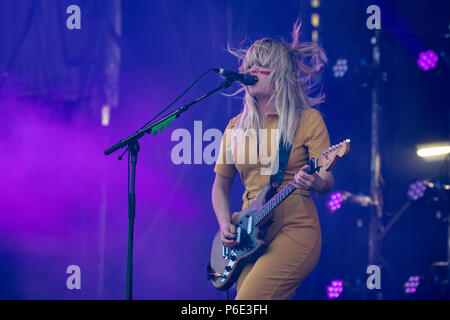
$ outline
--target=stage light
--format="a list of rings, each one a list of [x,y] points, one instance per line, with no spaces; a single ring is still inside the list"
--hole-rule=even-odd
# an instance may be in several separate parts
[[[450,152],[450,145],[435,145],[437,146],[422,147],[417,149],[417,155],[423,158],[436,157],[446,155]]]
[[[343,291],[343,280],[338,280],[336,279],[331,281],[329,286],[326,287],[327,295],[327,296],[329,300],[338,298],[339,296]]]
[[[319,38],[318,30],[313,30],[311,34],[311,38],[313,42],[318,42],[318,36]]]
[[[414,294],[417,290],[420,284],[420,277],[418,276],[410,276],[408,280],[404,285],[405,291],[403,291],[407,294]]]
[[[419,53],[419,57],[417,61],[418,66],[419,66],[422,70],[427,71],[436,67],[436,64],[439,58],[437,54],[434,51],[430,50],[426,50],[428,51],[421,52]]]
[[[311,0],[311,6],[312,8],[316,8],[320,7],[320,0]]]
[[[327,200],[327,205],[330,211],[333,212],[334,212],[340,208],[342,203],[344,200],[341,192],[339,191],[338,191],[331,194],[328,201]]]
[[[417,181],[410,184],[407,193],[408,197],[413,201],[415,201],[422,197],[423,197],[424,194],[427,187],[426,186],[422,181]]]
[[[334,77],[339,78],[343,77],[347,71],[348,69],[348,64],[347,66],[348,61],[347,60],[342,58],[343,59],[338,59],[336,63],[332,68]]]
[[[320,18],[319,14],[315,13],[314,12],[311,16],[311,22],[312,26],[313,26],[317,28],[319,27]]]
[[[358,194],[354,194],[348,191],[341,190],[331,193],[326,203],[331,213],[332,213],[341,208],[342,203],[346,201],[358,206],[365,207],[375,205],[375,203],[371,197],[363,194],[362,193]]]
[[[101,110],[101,122],[102,126],[109,126],[110,120],[110,107],[108,105],[104,105]]]

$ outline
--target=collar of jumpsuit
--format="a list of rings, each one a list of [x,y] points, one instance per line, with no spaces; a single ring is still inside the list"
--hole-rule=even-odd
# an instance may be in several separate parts
[[[238,144],[236,145],[243,147],[240,151],[236,149],[235,162],[240,173],[245,172],[246,177],[246,181],[251,181],[252,183],[246,186],[246,191],[243,195],[243,201],[248,203],[247,201],[254,199],[263,186],[270,182],[270,177],[273,173],[274,168],[277,169],[275,162],[279,160],[276,156],[278,152],[279,139],[278,130],[278,123],[279,115],[277,111],[273,111],[266,114],[260,130],[256,132],[256,136],[250,134],[248,143]],[[245,161],[242,165],[237,158],[238,153],[242,151],[245,155]],[[256,145],[256,159],[251,156],[255,150],[250,150],[250,146]]]

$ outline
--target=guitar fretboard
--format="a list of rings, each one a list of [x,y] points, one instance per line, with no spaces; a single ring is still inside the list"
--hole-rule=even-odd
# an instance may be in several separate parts
[[[274,196],[261,207],[260,211],[255,214],[255,224],[257,225],[262,221],[285,199],[297,188],[290,184],[288,184],[283,188]],[[295,182],[293,178],[292,182]]]

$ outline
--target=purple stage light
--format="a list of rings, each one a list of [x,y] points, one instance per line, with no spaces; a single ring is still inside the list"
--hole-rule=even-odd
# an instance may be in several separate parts
[[[339,191],[338,191],[331,194],[329,200],[327,201],[327,205],[330,211],[333,212],[339,209],[340,208],[343,201],[342,193]]]
[[[438,56],[435,52],[431,50],[427,50],[427,51],[419,53],[419,57],[417,61],[418,66],[424,71],[428,71],[428,70],[436,67],[436,64],[438,60]]]
[[[342,293],[343,289],[343,280],[332,280],[330,283],[330,285],[326,287],[327,292],[327,296],[329,300],[338,298],[341,293]]]
[[[334,77],[336,78],[340,78],[343,77],[348,69],[348,63],[347,59],[341,58],[343,59],[338,59],[336,63],[332,68]]]
[[[418,276],[410,276],[408,280],[404,285],[406,294],[411,294],[416,292],[420,284],[420,277]]]
[[[422,197],[424,194],[427,187],[425,185],[422,181],[417,181],[415,182],[410,184],[407,193],[408,197],[413,201],[415,201]]]

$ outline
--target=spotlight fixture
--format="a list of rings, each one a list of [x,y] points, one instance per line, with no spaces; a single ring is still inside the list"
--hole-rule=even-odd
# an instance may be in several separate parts
[[[319,8],[320,6],[320,0],[311,0],[311,7],[314,8]]]
[[[106,105],[104,105],[101,110],[101,122],[102,126],[109,126],[110,122],[110,114],[111,110],[110,106]]]
[[[341,208],[343,202],[347,201],[355,205],[363,207],[367,207],[376,204],[371,197],[363,194],[362,193],[358,194],[354,194],[348,191],[337,191],[332,193],[331,193],[327,202],[327,206],[331,213],[332,213]]]
[[[408,280],[404,285],[405,291],[403,291],[407,294],[412,294],[416,293],[418,286],[419,288],[420,282],[420,277],[418,276],[410,276]]]
[[[424,181],[416,181],[412,183],[409,186],[407,193],[408,197],[413,201],[415,201],[423,197],[424,194],[427,187],[423,182]]]
[[[432,158],[441,157],[446,155],[450,153],[450,145],[447,143],[441,143],[439,144],[435,144],[426,146],[422,146],[417,148],[417,155],[423,158]]]
[[[339,59],[338,59],[336,63],[332,68],[334,77],[337,78],[341,78],[344,76],[348,69],[348,63],[347,59],[343,58]]]
[[[311,34],[311,40],[314,42],[318,42],[318,39],[319,35],[318,30],[317,31],[316,29],[312,31]]]
[[[341,208],[341,205],[344,200],[341,192],[339,191],[338,191],[331,194],[329,200],[327,201],[327,205],[329,209],[332,213]]]
[[[417,61],[418,66],[424,71],[427,71],[436,67],[436,64],[439,58],[437,54],[432,50],[426,50],[428,51],[421,52],[419,53],[419,57]]]
[[[316,28],[320,27],[319,26],[320,16],[318,13],[313,13],[311,16],[311,25]]]
[[[338,280],[336,279],[331,281],[329,286],[326,287],[327,292],[327,296],[329,300],[338,298],[339,296],[343,291],[343,280]]]

